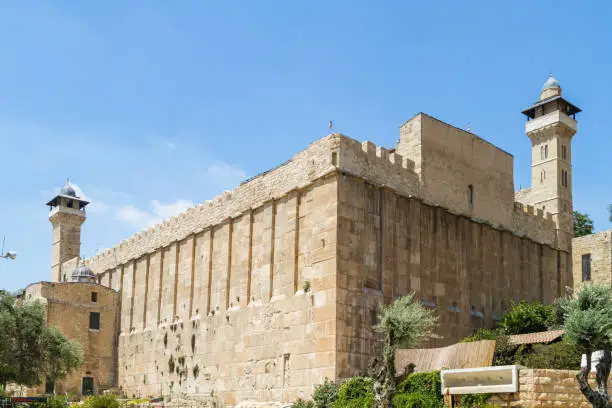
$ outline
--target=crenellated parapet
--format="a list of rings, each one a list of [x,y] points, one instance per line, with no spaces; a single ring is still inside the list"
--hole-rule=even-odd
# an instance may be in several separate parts
[[[423,199],[420,181],[413,161],[397,153],[368,141],[361,142],[340,134],[331,134],[313,143],[284,164],[250,179],[230,191],[226,191],[212,199],[197,205],[178,215],[138,233],[114,246],[85,261],[97,273],[108,270],[198,233],[212,226],[220,224],[282,197],[293,191],[299,191],[314,181],[334,172],[355,176],[375,185],[393,190],[402,195]],[[551,245],[555,244],[554,222],[549,214],[544,215],[541,210],[515,202],[510,228],[514,234],[528,237],[536,241]]]
[[[420,189],[418,176],[414,170],[414,162],[393,151],[376,145],[368,140],[362,142],[340,135],[340,144],[338,166],[342,172],[356,176],[383,187],[387,187],[395,190],[404,195],[419,196]]]
[[[332,162],[332,152],[338,152],[341,137],[337,135],[330,135],[315,142],[281,166],[257,176],[233,189],[195,206],[176,216],[136,234],[131,237],[85,261],[95,272],[99,273],[140,257],[194,234],[238,216],[265,203],[279,198],[292,191],[301,189],[314,181],[336,170]]]
[[[512,229],[514,234],[527,237],[537,242],[547,244],[557,248],[556,235],[556,226],[552,214],[536,208],[531,205],[526,205],[519,202],[515,202],[512,217]]]
[[[414,163],[398,154],[367,141],[360,142],[340,134],[332,134],[315,142],[284,164],[250,179],[231,191],[226,191],[212,199],[193,207],[178,215],[138,233],[112,247],[85,261],[93,270],[99,273],[130,261],[218,224],[239,216],[249,210],[261,207],[265,203],[279,198],[292,191],[299,190],[327,174],[338,171],[357,176],[376,184],[396,190],[407,195],[418,196],[419,187],[418,178],[414,171]]]

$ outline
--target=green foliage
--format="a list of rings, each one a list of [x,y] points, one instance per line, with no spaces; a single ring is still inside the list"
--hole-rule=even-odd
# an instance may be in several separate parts
[[[375,331],[385,333],[382,360],[382,367],[373,367],[376,372],[371,374],[374,378],[375,383],[374,390],[378,403],[377,407],[391,407],[393,397],[395,393],[395,352],[397,348],[410,348],[418,346],[424,341],[433,337],[438,318],[433,310],[424,308],[415,298],[414,292],[397,299],[389,305],[384,308],[380,317],[380,323],[373,327]]]
[[[292,408],[314,408],[315,406],[313,401],[307,401],[300,398],[298,398],[294,404],[293,402]]]
[[[611,203],[608,207],[609,217],[609,222],[611,222],[612,224],[612,205]]]
[[[316,386],[313,394],[314,406],[317,408],[333,408],[334,403],[338,398],[339,386],[334,382],[326,378],[323,384]]]
[[[601,285],[587,285],[572,299],[566,304],[565,325],[565,337],[568,343],[577,347],[579,352],[586,353],[596,350],[609,350],[612,346],[612,290],[610,287]]]
[[[77,342],[70,341],[57,330],[46,326],[43,306],[38,302],[17,303],[15,298],[4,291],[0,291],[0,384],[5,384],[10,382],[27,386],[32,386],[40,384],[44,378],[55,380],[63,378],[74,369],[80,366],[83,360],[82,349]]]
[[[575,346],[569,344],[565,341],[561,341],[553,344],[542,344],[534,345],[533,349],[519,357],[520,364],[530,368],[547,369],[572,370],[580,370],[581,354]]]
[[[96,395],[87,397],[83,402],[82,408],[119,408],[119,403],[114,395],[108,394],[104,395]]]
[[[374,407],[373,379],[365,377],[352,377],[341,385],[338,392],[338,398],[332,408],[370,408]]]
[[[46,402],[45,402],[41,404],[37,404],[37,408],[66,408],[68,405],[68,400],[66,396],[52,396],[48,398],[47,398]]]
[[[521,334],[545,331],[550,327],[554,320],[554,309],[552,305],[545,305],[536,301],[530,302],[522,301],[517,304],[513,303],[510,309],[504,315],[500,323],[500,327],[505,335],[510,335]]]
[[[391,346],[402,348],[413,348],[418,346],[423,342],[433,337],[433,332],[437,324],[438,318],[433,310],[424,308],[415,298],[415,294],[411,293],[397,299],[392,303],[384,308],[380,319],[380,323],[373,327],[375,330],[384,333],[389,339]]]
[[[401,383],[397,386],[397,391],[393,399],[393,404],[394,408],[444,408],[443,397],[441,393],[441,383],[439,370],[432,372],[411,374]]]
[[[484,408],[493,407],[495,406],[486,402],[491,398],[492,394],[468,394],[461,396],[459,404],[459,408]]]
[[[515,364],[516,360],[516,355],[517,347],[513,345],[509,344],[507,336],[499,336],[496,340],[492,365],[497,366],[510,365]]]
[[[577,211],[573,211],[573,216],[574,236],[579,237],[591,234],[593,233],[593,222],[591,218],[587,214],[583,214]]]
[[[478,329],[474,334],[463,339],[461,342],[471,342],[485,340],[495,340],[502,335],[501,329],[497,328],[493,329]]]

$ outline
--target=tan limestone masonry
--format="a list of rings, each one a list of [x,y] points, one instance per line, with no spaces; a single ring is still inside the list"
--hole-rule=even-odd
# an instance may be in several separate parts
[[[501,407],[506,407],[529,408],[533,407],[544,408],[555,408],[559,407],[568,408],[589,408],[592,406],[580,392],[576,378],[576,371],[564,370],[529,369],[520,369],[519,374],[519,392],[511,394],[499,394],[495,396],[489,401]],[[594,374],[591,379],[591,386],[594,387]]]
[[[400,142],[394,151],[334,134],[318,140],[284,164],[182,214],[134,236],[86,261],[103,285],[116,290],[120,296],[117,385],[130,396],[186,395],[218,402],[219,406],[231,406],[243,401],[290,401],[311,395],[314,384],[365,372],[368,360],[381,345],[371,329],[381,305],[413,289],[427,306],[437,308],[441,317],[441,337],[433,345],[449,345],[479,327],[490,327],[512,300],[529,299],[551,300],[572,284],[568,248],[558,242],[555,223],[550,215],[514,201],[511,155],[472,134],[420,113],[402,127]],[[467,202],[467,188],[472,185],[474,202]]]
[[[82,366],[71,374],[67,378],[57,382],[55,386],[55,393],[61,393],[69,392],[80,395],[83,377],[93,377],[95,389],[103,390],[114,387],[117,383],[117,346],[119,293],[96,283],[50,282],[41,282],[29,285],[24,291],[24,301],[38,300],[42,302],[45,307],[47,325],[58,328],[67,338],[78,342],[82,346],[84,359]],[[91,312],[100,313],[100,327],[97,331],[89,329],[90,317]],[[28,395],[38,395],[44,392],[45,383],[39,387],[29,390]],[[96,293],[95,303],[92,300],[92,292]]]
[[[593,283],[607,285],[612,285],[612,230],[600,232],[572,239],[572,264],[573,278],[576,288],[580,288],[585,283]],[[582,256],[590,254],[590,266],[591,280],[584,282],[582,276]]]

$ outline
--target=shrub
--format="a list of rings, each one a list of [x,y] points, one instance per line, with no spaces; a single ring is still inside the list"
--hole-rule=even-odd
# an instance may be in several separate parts
[[[51,396],[43,403],[38,405],[37,404],[38,408],[65,408],[68,406],[68,402],[67,397],[63,396]]]
[[[313,401],[306,401],[300,398],[298,398],[294,404],[293,403],[292,408],[314,408],[314,404]]]
[[[86,398],[83,402],[82,407],[85,408],[119,408],[119,403],[114,395],[96,395],[94,396],[90,396]]]
[[[483,340],[495,340],[502,335],[501,330],[502,329],[497,328],[493,329],[478,329],[474,334],[463,339],[461,342],[471,342]]]
[[[314,404],[316,408],[333,408],[333,404],[338,398],[338,393],[339,389],[338,385],[334,382],[326,378],[323,384],[316,386],[313,395]]]
[[[443,397],[441,393],[440,371],[434,371],[432,372],[410,374],[404,381],[398,385],[396,393],[393,399],[393,404],[394,408],[444,408]]]
[[[545,331],[554,323],[555,317],[555,311],[553,305],[546,305],[536,301],[530,302],[522,301],[517,304],[513,303],[511,307],[504,315],[500,323],[500,327],[506,335],[522,334]]]
[[[345,382],[339,387],[338,394],[338,398],[332,408],[370,408],[374,407],[373,381],[371,378],[363,377],[352,377]]]
[[[534,345],[532,350],[528,351],[517,360],[523,365],[531,368],[548,369],[580,370],[581,354],[575,346],[569,344],[565,341],[561,341],[553,344],[542,344]]]
[[[491,398],[492,394],[468,394],[461,396],[459,404],[459,408],[482,408],[495,407],[495,405],[486,402]]]

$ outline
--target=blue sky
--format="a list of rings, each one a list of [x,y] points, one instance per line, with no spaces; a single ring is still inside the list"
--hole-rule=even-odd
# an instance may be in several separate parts
[[[243,179],[274,166],[328,133],[328,122],[333,119],[335,129],[359,140],[370,140],[379,145],[393,146],[399,135],[399,125],[421,111],[464,129],[469,123],[473,132],[515,155],[515,189],[530,185],[530,142],[524,134],[524,117],[519,113],[538,98],[540,88],[551,71],[560,81],[566,98],[583,109],[573,144],[575,208],[592,215],[597,230],[608,229],[606,205],[612,202],[612,87],[609,77],[611,70],[612,7],[606,3],[551,1],[480,2],[330,1],[112,1],[98,2],[14,0],[0,2],[0,159],[3,182],[0,204],[0,236],[6,235],[7,246],[20,252],[15,262],[0,260],[1,287],[14,290],[34,281],[49,279],[51,229],[44,204],[69,177],[92,203],[82,231],[82,255],[90,256],[154,222],[230,188]]]

